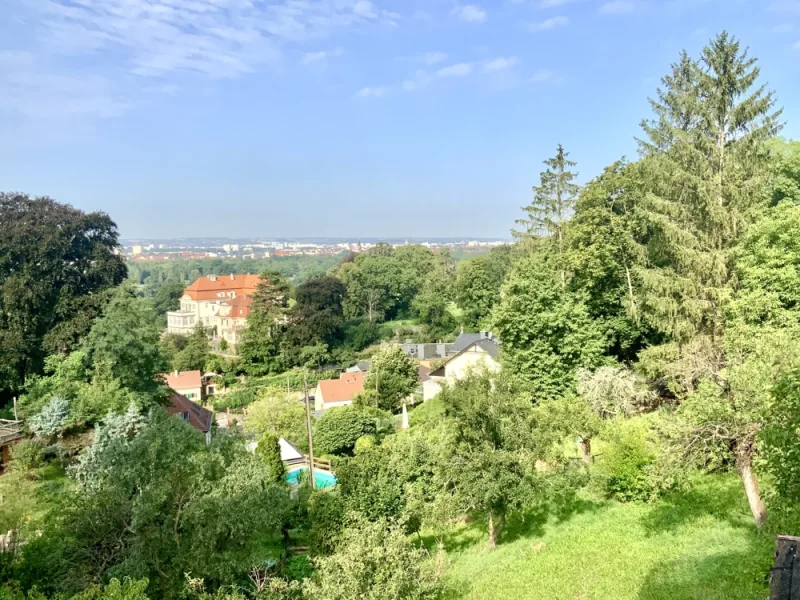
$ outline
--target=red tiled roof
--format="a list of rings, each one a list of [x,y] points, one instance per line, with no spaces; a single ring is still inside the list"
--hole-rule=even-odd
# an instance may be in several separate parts
[[[352,400],[354,396],[364,390],[364,373],[360,372],[353,372],[351,373],[342,373],[338,379],[323,380],[319,381],[319,388],[322,393],[322,398],[325,403],[346,401]]]
[[[202,384],[202,375],[200,370],[194,370],[196,371],[173,372],[164,374],[165,381],[170,388],[176,391],[191,389],[201,388]]]
[[[216,276],[212,275],[200,277],[184,290],[184,294],[189,296],[193,300],[208,300],[220,298],[219,294],[222,293],[228,294],[232,292],[238,297],[251,295],[255,293],[257,287],[261,280],[258,275],[222,275]]]
[[[213,419],[213,413],[182,395],[175,393],[170,399],[170,403],[166,408],[167,413],[171,415],[179,415],[195,428],[204,433],[210,431]]]

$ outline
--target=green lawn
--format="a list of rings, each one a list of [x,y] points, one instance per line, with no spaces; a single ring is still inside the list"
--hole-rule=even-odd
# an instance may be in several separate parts
[[[768,597],[767,576],[771,565],[774,538],[756,533],[738,480],[735,476],[716,475],[700,477],[689,490],[653,504],[628,504],[585,498],[575,504],[569,514],[561,517],[532,515],[524,521],[510,524],[499,547],[493,551],[487,550],[485,527],[478,523],[463,527],[443,539],[451,563],[446,578],[450,588],[449,598],[482,600],[509,599],[685,600],[715,600],[762,599]]]
[[[29,474],[13,472],[0,476],[0,533],[5,533],[10,529],[20,527],[26,530],[32,531],[36,529],[41,520],[52,505],[54,499],[65,490],[69,483],[62,468],[55,464],[51,463]]]

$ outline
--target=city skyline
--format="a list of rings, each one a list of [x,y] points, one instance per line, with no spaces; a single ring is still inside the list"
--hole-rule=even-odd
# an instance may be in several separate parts
[[[252,0],[106,0],[8,0],[0,28],[0,133],[16,142],[0,148],[0,180],[7,189],[48,196],[86,210],[104,210],[115,220],[123,237],[252,236],[507,237],[547,159],[561,142],[576,162],[581,184],[621,157],[636,158],[640,120],[651,115],[648,100],[683,48],[695,57],[713,35],[727,28],[761,61],[761,81],[776,91],[787,125],[782,135],[798,137],[797,110],[790,102],[800,87],[800,2],[792,0],[278,0],[266,4]]]

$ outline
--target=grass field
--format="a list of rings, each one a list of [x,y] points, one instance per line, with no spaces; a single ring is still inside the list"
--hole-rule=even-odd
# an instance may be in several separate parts
[[[69,483],[62,468],[55,464],[49,464],[29,474],[13,472],[0,476],[0,533],[5,533],[10,529],[18,527],[32,531],[36,529],[41,520],[52,505],[54,499],[65,490]]]
[[[451,599],[488,600],[503,599],[526,600],[574,599],[621,600],[756,600],[768,597],[767,578],[772,559],[775,538],[756,533],[738,479],[734,476],[716,475],[699,477],[689,490],[652,504],[624,504],[586,497],[575,504],[569,514],[562,517],[535,515],[509,525],[500,546],[494,551],[487,550],[485,525],[477,523],[462,527],[443,539],[451,564],[446,576]]]

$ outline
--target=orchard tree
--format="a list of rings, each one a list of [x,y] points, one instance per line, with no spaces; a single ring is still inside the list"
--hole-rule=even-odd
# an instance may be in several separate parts
[[[304,405],[297,398],[287,394],[275,394],[267,391],[248,407],[247,416],[244,422],[244,428],[246,432],[261,436],[269,434],[284,438],[305,451],[308,447],[308,438],[306,426],[306,415]]]
[[[487,519],[489,548],[494,548],[499,541],[509,514],[522,511],[548,499],[548,490],[554,490],[561,472],[557,456],[551,453],[556,442],[562,439],[562,430],[538,425],[536,412],[530,398],[520,394],[508,379],[484,372],[472,374],[441,391],[440,397],[445,407],[446,436],[437,475],[440,488],[439,501],[452,505],[454,512],[481,515]],[[536,471],[536,460],[548,460],[549,469]]]
[[[315,423],[313,432],[315,449],[322,454],[346,454],[352,451],[358,439],[365,435],[374,434],[377,430],[375,417],[366,411],[354,406],[345,406],[328,409],[323,414]]]
[[[373,355],[369,369],[365,378],[365,389],[376,390],[378,408],[389,411],[396,411],[401,408],[403,399],[413,392],[418,383],[419,369],[417,362],[405,353],[400,346],[390,345],[382,348]]]
[[[69,352],[89,330],[108,298],[107,290],[121,283],[126,275],[125,263],[119,252],[117,225],[105,214],[98,212],[87,213],[45,197],[34,198],[21,193],[0,193],[0,221],[3,225],[3,234],[0,238],[0,395],[9,395],[19,391],[30,375],[42,373],[47,354]]]

